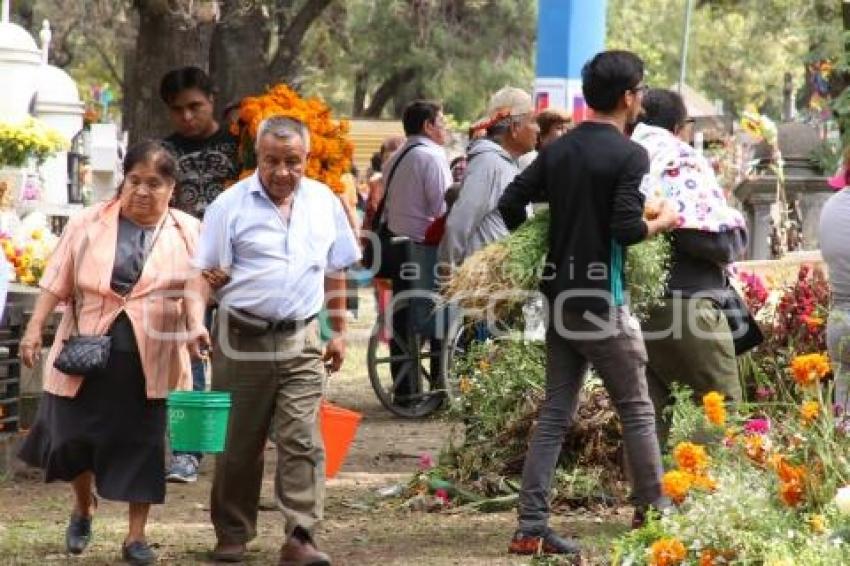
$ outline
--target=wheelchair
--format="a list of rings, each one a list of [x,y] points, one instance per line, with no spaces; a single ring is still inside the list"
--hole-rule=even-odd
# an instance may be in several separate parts
[[[462,352],[464,330],[460,320],[459,310],[443,303],[438,291],[437,262],[437,248],[416,243],[406,238],[394,238],[394,245],[401,246],[403,257],[399,274],[395,281],[392,299],[385,312],[379,314],[370,336],[367,352],[367,365],[370,382],[379,400],[385,408],[400,417],[413,418],[425,417],[435,412],[451,399],[455,381],[451,376],[453,360]]]

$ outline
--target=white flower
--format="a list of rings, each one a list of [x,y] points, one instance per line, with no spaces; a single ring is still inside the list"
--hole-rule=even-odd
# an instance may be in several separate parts
[[[844,486],[846,487],[839,488],[834,499],[835,504],[839,511],[843,514],[850,514],[850,486]]]

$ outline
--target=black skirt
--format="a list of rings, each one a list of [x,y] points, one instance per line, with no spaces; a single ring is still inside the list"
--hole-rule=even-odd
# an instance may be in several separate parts
[[[165,495],[165,473],[164,450],[166,427],[166,407],[163,399],[146,399],[144,375],[139,354],[112,350],[106,369],[85,377],[77,396],[70,398],[44,393],[39,406],[37,418],[19,453],[19,457],[29,465],[45,470],[45,481],[70,481],[83,472],[90,471],[94,474],[97,494],[108,500],[144,503],[163,503]]]

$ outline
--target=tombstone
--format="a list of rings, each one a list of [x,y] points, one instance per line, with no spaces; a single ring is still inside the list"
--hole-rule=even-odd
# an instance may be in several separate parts
[[[8,0],[3,0],[2,19],[0,23],[0,77],[4,77],[0,91],[0,119],[10,121],[18,121],[26,118],[29,114],[35,93],[41,59],[41,53],[31,35],[22,27],[9,21],[9,11]]]
[[[817,129],[811,125],[795,122],[787,122],[778,125],[778,142],[785,164],[785,189],[789,204],[796,203],[802,226],[802,250],[816,250],[818,246],[818,227],[821,208],[833,191],[827,184],[825,177],[810,158],[813,151],[821,142]],[[757,177],[745,180],[734,189],[735,197],[742,203],[750,234],[748,259],[757,260],[771,259],[769,240],[771,230],[770,207],[776,200],[776,177],[771,171],[771,149],[765,142],[756,147],[754,158],[758,160],[756,167]]]

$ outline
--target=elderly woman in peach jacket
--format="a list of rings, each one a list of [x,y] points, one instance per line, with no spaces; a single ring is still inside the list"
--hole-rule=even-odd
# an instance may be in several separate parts
[[[156,557],[145,539],[145,526],[150,504],[164,502],[164,439],[166,427],[165,397],[172,388],[189,388],[191,381],[186,343],[188,327],[184,293],[187,280],[194,276],[191,265],[199,230],[198,220],[168,206],[175,183],[176,163],[159,142],[143,142],[129,149],[124,162],[124,178],[117,198],[85,209],[70,220],[40,282],[42,290],[21,344],[22,363],[32,368],[40,352],[45,319],[61,300],[67,303],[55,340],[45,362],[44,392],[36,422],[19,453],[23,461],[44,469],[47,481],[61,480],[71,482],[75,499],[66,533],[66,550],[77,555],[84,550],[92,535],[92,517],[98,503],[92,488],[104,499],[129,502],[129,529],[122,548],[124,560],[134,564],[151,564]],[[62,374],[53,364],[66,338],[75,334],[111,336],[108,366],[83,376]]]

